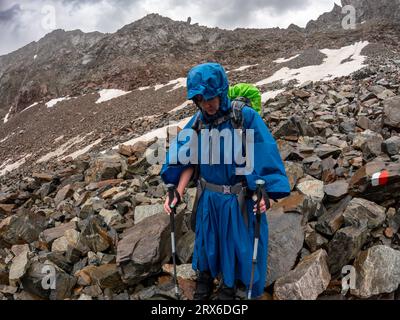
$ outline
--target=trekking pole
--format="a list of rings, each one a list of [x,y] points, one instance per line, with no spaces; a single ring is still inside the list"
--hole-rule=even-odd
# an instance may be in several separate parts
[[[263,180],[257,180],[256,183],[257,188],[256,189],[256,194],[257,198],[256,203],[257,207],[256,216],[256,221],[254,235],[255,235],[253,251],[252,266],[251,276],[249,289],[247,297],[249,301],[251,299],[254,277],[255,267],[257,263],[258,244],[260,236],[260,225],[261,219],[260,204],[263,194],[264,196],[263,188],[264,190],[265,181]],[[267,201],[267,199],[264,200]]]
[[[171,237],[172,253],[173,262],[174,274],[175,294],[178,300],[180,300],[180,297],[178,283],[177,279],[176,262],[176,256],[175,235],[175,220],[176,208],[171,208],[172,201],[173,201],[175,197],[176,189],[175,185],[171,184],[168,184],[167,187],[168,188],[169,206],[172,210],[171,214],[170,215]]]

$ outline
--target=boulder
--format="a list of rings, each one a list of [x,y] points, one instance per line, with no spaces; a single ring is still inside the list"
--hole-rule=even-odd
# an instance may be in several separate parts
[[[344,222],[346,226],[365,227],[369,229],[374,229],[382,225],[386,218],[386,209],[370,201],[360,198],[355,198],[351,200],[343,214]]]
[[[330,270],[331,274],[335,275],[341,272],[342,268],[352,260],[360,251],[367,240],[368,232],[367,228],[359,228],[350,226],[352,227],[346,227],[337,231],[333,238],[329,243],[327,247],[328,257],[328,263]]]
[[[116,152],[107,154],[103,154],[99,156],[85,173],[85,183],[98,182],[104,180],[116,179],[118,175],[126,166],[126,161],[121,155]]]
[[[385,125],[396,128],[400,128],[400,96],[396,96],[388,99],[384,101],[384,115],[383,119]]]
[[[319,180],[315,179],[313,180],[309,180],[297,183],[296,189],[299,191],[303,194],[310,197],[311,198],[316,201],[322,201],[324,197],[324,183]]]
[[[299,214],[293,213],[284,213],[280,210],[272,210],[268,212],[269,234],[268,267],[268,272],[266,282],[266,286],[270,286],[272,284],[279,278],[286,274],[293,268],[300,252],[303,246],[304,238],[304,234],[302,226],[302,221],[303,217]]]
[[[384,141],[382,145],[382,148],[384,152],[391,156],[395,155],[400,153],[400,136],[394,136]]]
[[[400,163],[388,163],[381,161],[375,161],[367,164],[355,172],[349,183],[349,193],[356,197],[360,197],[379,203],[388,199],[398,198],[400,195]]]
[[[73,292],[72,290],[76,283],[76,278],[68,274],[50,261],[46,261],[42,263],[34,260],[22,279],[22,284],[25,290],[30,293],[45,299],[56,300],[61,300],[72,297]]]
[[[345,197],[348,193],[348,190],[349,186],[348,182],[341,180],[332,183],[324,186],[324,191],[329,201],[336,202],[340,200]]]
[[[298,180],[303,177],[304,173],[302,166],[293,162],[287,161],[285,161],[285,169],[289,182],[292,191],[296,185]]]
[[[136,224],[140,223],[144,219],[157,214],[161,214],[164,213],[164,208],[162,204],[156,204],[154,205],[140,205],[135,207],[134,219],[135,223]]]
[[[123,235],[123,239],[119,241],[117,249],[117,262],[121,275],[123,281],[130,285],[136,284],[148,277],[160,271],[162,265],[166,263],[171,257],[170,224],[169,216],[163,213],[152,216],[142,221],[126,231]],[[183,215],[176,215],[176,230],[180,230]],[[176,241],[179,241],[180,233],[176,232]]]
[[[55,204],[57,207],[60,203],[61,202],[66,199],[72,197],[73,193],[74,195],[74,190],[71,185],[66,185],[58,191],[54,199]]]
[[[347,196],[331,208],[318,219],[316,226],[316,230],[320,232],[325,235],[331,236],[343,225],[344,221],[343,215],[346,208],[352,198],[351,196]]]
[[[91,251],[98,252],[104,251],[108,249],[113,243],[113,239],[109,236],[106,229],[102,227],[101,220],[95,216],[91,216],[80,224],[81,235],[81,239],[82,243],[88,247]]]
[[[113,226],[117,224],[122,223],[123,219],[123,217],[119,214],[118,210],[112,210],[102,209],[99,213],[99,215],[103,217],[105,222],[108,226]]]
[[[19,244],[30,243],[38,239],[40,233],[45,229],[46,225],[46,217],[41,213],[34,213],[28,210],[22,210],[21,212],[15,215],[9,217],[5,219],[0,222],[0,240],[2,240],[10,245]]]
[[[319,295],[326,290],[330,282],[331,278],[326,261],[327,255],[325,251],[321,249],[306,257],[298,264],[296,268],[277,280],[274,287],[274,298],[280,300],[316,300]]]
[[[60,224],[59,226],[52,228],[44,230],[39,236],[40,239],[48,244],[50,244],[55,240],[63,236],[64,236],[66,230],[76,230],[77,228],[77,224],[75,221],[71,221],[71,222],[63,224]]]
[[[182,263],[187,263],[191,261],[194,249],[195,239],[195,234],[193,231],[189,230],[188,232],[183,235],[177,243],[176,249],[177,253],[177,256]]]
[[[391,248],[387,246],[378,245],[360,253],[357,257],[354,263],[357,277],[356,280],[356,288],[350,291],[352,294],[360,298],[368,298],[383,293],[389,293],[394,291],[400,286],[400,251]]]
[[[105,265],[97,266],[91,265],[77,272],[75,275],[78,279],[78,283],[82,281],[86,285],[98,285],[102,289],[111,288],[109,289],[118,290],[124,287],[124,285],[122,281],[116,264],[103,264]],[[83,278],[82,280],[79,278]]]

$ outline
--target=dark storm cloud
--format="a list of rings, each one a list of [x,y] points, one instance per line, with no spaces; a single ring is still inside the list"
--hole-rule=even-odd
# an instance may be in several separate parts
[[[0,11],[0,24],[5,23],[12,21],[20,14],[21,10],[20,6],[17,3],[10,8],[5,10]],[[2,9],[1,6],[0,9]]]
[[[279,15],[291,10],[296,10],[305,8],[310,6],[310,0],[232,0],[220,0],[216,6],[216,0],[192,0],[191,3],[196,3],[203,11],[208,12],[217,20],[219,25],[223,27],[233,28],[239,25],[243,26],[245,24],[249,23],[256,14],[262,11],[274,15]],[[171,5],[183,6],[187,1],[184,0],[172,0]]]
[[[38,40],[51,30],[43,28],[44,8],[49,5],[54,7],[56,15],[56,27],[67,30],[80,29],[86,32],[94,31],[107,32],[114,32],[125,25],[141,18],[145,15],[151,13],[158,13],[176,20],[186,21],[187,17],[191,16],[193,22],[198,22],[202,25],[232,29],[239,27],[260,27],[287,26],[296,19],[303,24],[307,22],[308,16],[299,17],[298,12],[305,9],[309,13],[323,13],[320,3],[329,3],[333,5],[334,0],[221,0],[217,1],[213,0],[99,0],[0,0],[0,55],[16,49],[29,42]]]

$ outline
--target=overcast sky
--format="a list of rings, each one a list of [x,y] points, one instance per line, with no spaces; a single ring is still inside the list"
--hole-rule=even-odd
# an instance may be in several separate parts
[[[190,16],[193,23],[197,23],[211,27],[218,27],[228,29],[233,29],[239,27],[260,28],[277,27],[285,28],[292,23],[304,27],[309,20],[316,19],[319,15],[332,9],[335,2],[340,4],[340,0],[199,0],[62,0],[0,0],[0,56],[15,50],[32,41],[36,41],[54,29],[62,29],[69,30],[80,29],[85,32],[97,31],[104,32],[114,32],[125,25],[137,20],[150,13],[158,13],[176,20],[185,21]]]

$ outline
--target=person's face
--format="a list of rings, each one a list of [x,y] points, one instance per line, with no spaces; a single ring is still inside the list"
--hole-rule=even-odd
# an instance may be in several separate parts
[[[194,100],[196,101],[203,111],[204,110],[208,115],[212,115],[211,116],[216,114],[219,108],[220,104],[220,99],[218,96],[213,98],[214,99],[206,100],[202,97],[204,96],[199,95],[197,96],[196,96]]]

